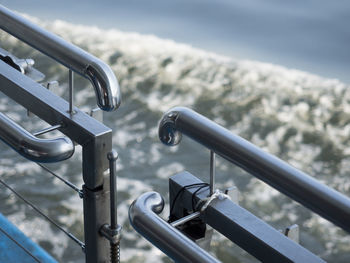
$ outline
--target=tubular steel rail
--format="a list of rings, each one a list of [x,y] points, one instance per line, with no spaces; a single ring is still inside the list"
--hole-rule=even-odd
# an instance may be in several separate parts
[[[110,220],[116,217],[110,210],[110,186],[106,179],[109,166],[107,154],[111,152],[112,142],[112,130],[101,123],[73,106],[73,71],[90,80],[94,88],[98,105],[102,110],[109,111],[116,110],[121,102],[121,95],[117,79],[109,66],[95,57],[70,43],[32,23],[0,5],[0,28],[54,59],[58,62],[69,68],[70,103],[56,95],[24,74],[23,70],[13,67],[14,60],[6,59],[13,63],[7,63],[0,59],[0,91],[52,126],[35,134],[39,134],[56,129],[63,133],[67,137],[50,140],[39,139],[26,131],[18,125],[14,123],[4,115],[0,115],[0,135],[4,141],[28,159],[39,162],[59,161],[69,157],[73,152],[74,148],[72,141],[82,146],[82,175],[84,183],[82,190],[50,171],[54,175],[78,192],[83,201],[84,224],[84,249],[86,262],[108,262],[110,258],[110,243],[114,245],[113,255],[119,256],[119,251],[115,252],[119,245],[121,227],[114,222],[110,227]],[[27,66],[31,67],[34,62],[28,60]],[[106,233],[100,230],[105,226]],[[3,56],[9,54],[2,52]]]
[[[136,230],[170,257],[176,262],[193,263],[216,263],[220,262],[200,247],[178,230],[162,219],[157,215],[164,209],[164,201],[160,194],[153,192],[149,192],[142,195],[131,204],[129,211],[129,218],[132,225]]]
[[[193,209],[193,202],[199,211],[191,213],[190,216],[199,213],[200,222],[206,223],[259,260],[263,262],[323,263],[326,262],[283,234],[239,205],[232,202],[229,198],[221,199],[216,199],[211,202],[203,209],[210,191],[208,187],[200,189],[198,186],[204,183],[199,179],[186,171],[169,177],[170,212],[170,218],[180,218],[176,222],[186,217],[186,214]],[[194,221],[187,225],[187,231],[196,226]],[[187,187],[192,185],[197,185],[197,187]]]
[[[84,212],[85,257],[87,262],[107,262],[109,259],[109,241],[99,233],[100,227],[110,221],[109,200],[109,186],[104,184],[104,175],[109,165],[107,157],[107,153],[111,151],[112,139],[112,133],[110,129],[77,108],[75,108],[75,114],[71,115],[68,110],[70,105],[63,99],[57,96],[47,89],[0,60],[0,91],[26,108],[45,121],[52,125],[62,124],[59,129],[63,134],[82,146],[82,168],[84,184],[82,192]]]
[[[296,201],[342,228],[350,233],[350,199],[338,192],[319,182],[311,177],[272,155],[267,153],[239,136],[233,134],[228,130],[190,109],[182,107],[178,107],[172,109],[165,114],[161,120],[159,126],[159,137],[162,142],[167,145],[175,145],[180,142],[182,133],[208,148],[221,156],[227,160],[237,165]]]
[[[2,140],[21,155],[30,160],[40,162],[56,162],[64,160],[70,158],[74,152],[74,146],[71,140],[66,137],[62,137],[54,139],[41,139],[34,136],[13,121],[4,114],[0,113],[0,139]]]
[[[13,12],[1,5],[0,6],[0,28],[12,35],[25,42],[34,48],[40,51],[84,77],[90,80],[94,88],[98,105],[102,110],[109,111],[117,109],[121,102],[121,95],[118,82],[111,68],[99,59],[76,46],[49,32]]]

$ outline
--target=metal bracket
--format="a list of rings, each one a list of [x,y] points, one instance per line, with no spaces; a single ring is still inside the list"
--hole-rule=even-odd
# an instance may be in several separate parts
[[[46,87],[49,91],[51,88],[51,90],[59,87],[59,82],[55,80],[53,81],[49,81],[46,85]]]
[[[234,203],[228,199],[218,201],[214,201],[201,213],[200,218],[204,223],[209,225],[245,250],[250,254],[263,262],[315,262],[319,263],[324,261],[303,247],[294,242],[278,231],[270,226],[260,219],[256,217],[248,211]],[[172,176],[169,180],[170,203],[175,205],[171,209],[173,218],[180,218],[184,216],[184,211],[189,211],[193,206],[193,202],[197,203],[206,199],[209,193],[208,187],[198,192],[195,187],[184,188],[188,185],[198,185],[204,183],[196,177],[187,172],[183,172]],[[174,200],[180,190],[185,189],[178,197],[175,203]],[[294,227],[290,227],[288,237],[294,231]]]
[[[100,230],[100,234],[106,238],[113,244],[117,244],[120,242],[121,238],[121,232],[122,228],[119,224],[115,229],[113,229],[109,226],[111,225],[105,224],[101,226]]]
[[[99,108],[93,108],[95,109],[91,109],[91,110],[88,114],[95,119],[101,122],[102,124],[103,122],[103,111]]]
[[[15,56],[7,51],[1,48],[0,49],[0,59],[23,74],[29,77],[35,81],[37,82],[42,81],[45,77],[45,75],[39,71],[34,68],[33,66],[36,62],[32,59],[20,59]]]
[[[290,239],[297,243],[299,243],[299,226],[296,224],[294,224],[286,228],[284,233],[286,237],[287,236]]]

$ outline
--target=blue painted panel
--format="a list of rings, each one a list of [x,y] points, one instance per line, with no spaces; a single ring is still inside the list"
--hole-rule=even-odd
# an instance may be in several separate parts
[[[38,245],[31,240],[26,236],[15,226],[10,222],[0,213],[0,263],[10,263],[14,262],[29,263],[38,262],[57,263],[57,261]]]

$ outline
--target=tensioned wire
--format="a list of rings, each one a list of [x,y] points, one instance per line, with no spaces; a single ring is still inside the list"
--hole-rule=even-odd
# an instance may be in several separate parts
[[[34,259],[35,261],[40,263],[40,260],[36,257],[28,250],[18,242],[10,235],[3,229],[0,226],[0,231],[5,235],[19,247],[26,253]]]
[[[20,199],[24,202],[34,210],[42,216],[48,221],[55,226],[64,233],[82,248],[83,252],[85,248],[85,244],[77,238],[71,233],[66,230],[55,222],[55,221],[45,214],[42,211],[29,201],[25,199],[22,195],[17,192],[11,187],[7,184],[1,179],[0,178],[0,183],[2,184],[18,197]]]

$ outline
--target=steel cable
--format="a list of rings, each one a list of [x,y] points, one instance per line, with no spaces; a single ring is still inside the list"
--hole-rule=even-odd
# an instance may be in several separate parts
[[[17,192],[11,187],[2,180],[0,178],[0,183],[2,184],[12,192],[19,198],[33,209],[42,216],[48,221],[55,226],[64,233],[82,248],[83,252],[85,249],[85,244],[77,238],[72,234],[59,225],[52,219],[42,212],[42,211],[29,201],[27,200],[21,195]]]
[[[25,251],[25,253],[26,253],[34,259],[35,261],[40,263],[41,261],[36,257],[28,250],[13,238],[3,229],[0,226],[0,231],[5,235],[19,247]]]

